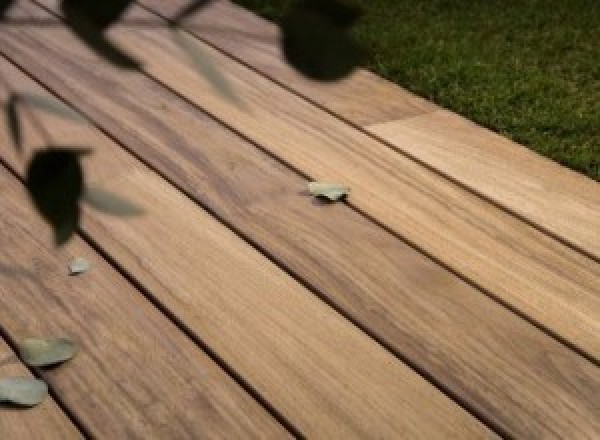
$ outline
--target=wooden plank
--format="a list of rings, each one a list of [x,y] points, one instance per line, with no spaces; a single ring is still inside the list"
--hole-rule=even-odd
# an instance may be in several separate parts
[[[184,23],[184,27],[265,74],[293,89],[362,126],[412,117],[437,110],[435,105],[366,70],[360,69],[344,80],[333,83],[322,83],[306,79],[283,61],[279,44],[280,37],[278,26],[228,1],[215,0],[196,14],[189,17]],[[138,0],[139,3],[167,17],[173,17],[189,1],[185,0]]]
[[[51,233],[32,208],[21,185],[0,167],[0,241],[0,267],[7,268],[0,273],[0,305],[3,328],[17,340],[37,335],[69,335],[78,340],[81,350],[77,357],[60,368],[46,371],[45,377],[70,409],[96,438],[185,438],[202,436],[213,437],[285,437],[286,433],[278,423],[137,291],[120,276],[98,255],[80,240],[75,238],[65,249],[58,250],[52,246]],[[67,275],[67,263],[75,256],[82,256],[92,263],[92,269],[83,276],[71,277]],[[27,140],[39,145],[35,136]],[[3,133],[3,145],[9,145]]]
[[[490,431],[447,397],[304,288],[192,202],[105,138],[70,123],[39,114],[38,118],[55,138],[77,145],[89,142],[96,147],[96,153],[84,163],[91,182],[100,183],[134,201],[147,211],[143,217],[126,220],[103,216],[91,210],[86,213],[84,227],[103,248],[150,291],[168,309],[305,435],[332,438],[396,437],[400,433],[408,438],[471,438],[494,437]],[[13,222],[27,215],[25,208],[11,208]],[[162,339],[136,321],[134,328],[152,338]],[[39,135],[27,141],[27,151],[32,151],[40,142]],[[145,321],[146,310],[138,310],[135,316]],[[174,341],[168,344],[177,352],[181,344]],[[10,73],[11,85],[20,82]],[[87,324],[81,322],[81,328],[92,333]],[[8,157],[12,164],[19,166],[15,157]],[[35,128],[30,125],[25,130],[31,135]],[[93,294],[108,296],[104,291]],[[19,297],[20,305],[27,300]],[[108,280],[102,286],[108,290]]]
[[[550,238],[532,227],[393,151],[286,91],[273,85],[270,81],[208,48],[203,48],[214,65],[228,78],[244,106],[239,106],[224,98],[188,64],[188,59],[171,40],[167,30],[118,27],[112,29],[111,38],[144,61],[146,70],[197,104],[223,120],[272,153],[316,180],[341,181],[353,188],[349,204],[367,213],[406,239],[540,325],[567,341],[596,362],[600,360],[600,265]],[[44,51],[20,48],[18,32],[7,31],[14,37],[9,41],[6,37],[4,52],[14,50],[20,59],[38,62],[45,56],[44,63],[33,70],[48,82],[47,66],[67,62],[67,57],[55,62],[69,49],[69,57],[78,52],[81,63],[98,62],[91,53],[72,41],[66,32],[48,30]],[[149,20],[153,17],[138,8],[131,8],[131,18]],[[61,40],[52,53],[51,44]],[[54,0],[43,0],[50,5]]]
[[[425,102],[403,89],[365,70],[359,70],[349,77],[337,83],[324,85],[303,78],[283,61],[279,44],[279,32],[275,25],[227,1],[218,0],[187,20],[185,27],[198,36],[246,63],[276,81],[284,83],[294,91],[319,104],[354,124],[365,128],[397,149],[425,163],[511,211],[519,214],[540,227],[600,260],[600,184],[546,159],[515,143],[457,115]],[[188,0],[140,0],[141,3],[166,16],[173,16]]]
[[[47,397],[42,403],[35,407],[26,409],[0,404],[0,439],[30,439],[49,440],[62,439],[66,440],[83,438],[77,429],[51,397]],[[4,339],[0,337],[0,378],[25,377],[31,377],[32,375],[6,343]],[[14,273],[11,266],[1,265],[0,273]]]
[[[92,69],[76,62],[80,55],[72,52],[72,66],[68,72],[50,66],[47,71],[65,79],[58,93],[72,100],[113,136],[129,146],[172,180],[256,242],[301,277],[308,280],[331,300],[422,370],[501,430],[515,437],[531,438],[559,433],[584,437],[599,429],[594,407],[600,384],[598,369],[529,325],[343,205],[316,207],[301,192],[307,183],[249,144],[221,128],[201,113],[145,78],[126,76],[105,65],[94,63]],[[76,144],[88,139],[100,142],[104,151],[114,148],[95,138],[94,134],[53,123],[47,127]],[[4,73],[18,90],[41,94],[41,90],[9,70]],[[98,226],[100,233],[115,230],[109,222]],[[549,359],[562,359],[557,369]],[[105,89],[111,89],[110,99],[105,98]],[[170,285],[167,279],[154,284]],[[570,377],[579,377],[577,384]],[[135,249],[120,251],[134,253]]]

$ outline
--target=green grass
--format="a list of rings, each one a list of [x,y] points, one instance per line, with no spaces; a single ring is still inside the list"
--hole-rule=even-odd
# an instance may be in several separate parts
[[[355,30],[357,38],[369,49],[371,56],[368,68],[414,92],[519,142],[545,156],[600,181],[600,0],[354,0],[365,10],[365,15]],[[236,0],[240,4],[276,22],[291,1],[287,0]]]

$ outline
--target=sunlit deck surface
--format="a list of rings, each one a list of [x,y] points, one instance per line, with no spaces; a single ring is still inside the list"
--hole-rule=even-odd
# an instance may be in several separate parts
[[[110,29],[109,38],[143,63],[143,73],[119,70],[90,51],[62,24],[57,0],[22,1],[9,12],[15,23],[0,25],[0,95],[4,102],[12,92],[56,97],[83,114],[89,123],[79,123],[30,106],[24,114],[24,155],[15,152],[7,124],[0,122],[0,377],[36,375],[47,381],[52,394],[39,406],[26,410],[0,405],[0,439],[141,438],[307,438],[465,439],[490,437],[600,439],[600,184],[538,156],[531,151],[361,69],[340,82],[323,84],[307,80],[282,61],[277,27],[226,1],[217,1],[185,21],[183,34],[229,82],[234,99],[228,98],[198,71],[173,39],[164,19],[184,7],[186,0],[139,0],[123,22]],[[85,205],[79,234],[64,247],[54,248],[51,230],[35,210],[23,186],[24,169],[32,153],[48,144],[93,148],[95,153],[83,159],[86,183],[115,192],[142,207],[145,215],[131,218],[111,217]],[[66,336],[78,341],[80,354],[58,369],[28,369],[14,354],[17,342],[29,336]],[[346,201],[323,204],[306,193],[309,181],[340,182],[352,188]],[[84,275],[68,277],[68,262],[83,256],[93,265]]]

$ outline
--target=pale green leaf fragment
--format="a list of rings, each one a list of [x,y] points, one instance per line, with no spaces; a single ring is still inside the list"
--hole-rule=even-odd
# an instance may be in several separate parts
[[[192,61],[199,74],[205,77],[220,94],[235,104],[240,105],[241,103],[232,88],[228,80],[218,70],[210,60],[209,55],[203,50],[199,42],[194,37],[190,36],[180,29],[172,29],[173,40],[188,56]]]
[[[24,102],[25,102],[32,107],[60,117],[78,122],[85,122],[86,120],[84,116],[61,101],[53,97],[48,96],[23,93],[19,93],[19,98]]]
[[[327,199],[331,201],[336,201],[341,199],[347,195],[350,190],[347,186],[335,183],[310,182],[308,185],[309,187],[309,191],[313,196],[318,197],[322,197]]]
[[[34,406],[42,402],[48,393],[48,388],[46,383],[40,380],[33,378],[6,378],[4,379],[0,379],[0,402],[29,407]]]
[[[71,340],[67,338],[39,339],[35,338],[31,338],[23,341],[19,346],[19,356],[27,365],[31,366],[40,367],[49,366],[64,362],[74,357],[77,352],[77,345]]]
[[[69,267],[69,274],[73,276],[73,275],[77,275],[82,274],[86,272],[90,269],[91,265],[85,258],[81,257],[76,257],[70,262]]]
[[[94,208],[99,211],[116,216],[127,217],[137,216],[144,213],[143,209],[132,202],[118,195],[104,189],[94,186],[88,186],[82,199]]]

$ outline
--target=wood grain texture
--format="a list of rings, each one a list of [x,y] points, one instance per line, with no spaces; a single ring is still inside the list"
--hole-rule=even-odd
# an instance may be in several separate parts
[[[45,377],[68,407],[84,424],[95,438],[195,438],[199,436],[239,438],[283,438],[287,434],[261,407],[148,302],[77,238],[62,252],[49,245],[51,235],[32,210],[23,189],[2,168],[0,180],[1,231],[2,247],[0,263],[6,269],[0,276],[0,306],[3,312],[3,326],[17,340],[32,336],[67,335],[77,340],[81,348],[79,354],[66,365],[46,372]],[[73,256],[82,256],[92,263],[92,269],[83,276],[67,277],[67,263]]]
[[[286,91],[274,86],[272,82],[206,47],[207,56],[228,79],[244,106],[238,106],[225,99],[188,64],[188,59],[165,31],[159,29],[145,30],[118,27],[112,29],[111,38],[144,62],[146,70],[271,152],[316,180],[339,181],[353,188],[349,203],[372,216],[429,254],[434,256],[484,289],[578,348],[597,362],[600,358],[600,265],[550,238],[528,225],[393,151]],[[48,31],[46,47],[59,39],[54,55],[78,56],[82,63],[100,63],[91,53],[74,44],[65,31]],[[16,48],[19,59],[40,60],[40,47],[18,50],[18,38],[2,42],[8,51]],[[148,19],[152,17],[134,7],[130,17]],[[37,72],[43,76],[48,64],[38,66]],[[43,0],[50,5],[54,0]]]
[[[47,397],[41,404],[32,408],[21,408],[0,404],[0,438],[10,440],[28,439],[51,440],[59,439],[69,440],[82,438],[77,429],[51,397]],[[25,377],[31,377],[31,374],[0,336],[0,378]],[[0,274],[12,270],[9,266],[1,265]]]
[[[324,106],[362,126],[420,115],[438,109],[435,105],[366,70],[358,69],[351,76],[334,83],[323,83],[307,79],[284,62],[279,45],[279,30],[277,26],[227,1],[216,0],[196,14],[189,17],[184,23],[184,27],[246,63]],[[139,3],[152,9],[167,17],[173,17],[189,1],[185,0],[140,0]],[[376,101],[385,105],[373,105]]]
[[[529,325],[343,205],[316,206],[302,192],[307,183],[249,144],[221,128],[201,113],[145,78],[125,76],[104,65],[79,63],[79,53],[71,51],[69,59],[60,59],[61,69],[49,63],[43,79],[58,85],[51,73],[66,79],[57,91],[80,106],[102,127],[134,150],[171,179],[274,255],[294,272],[329,296],[331,300],[463,400],[472,408],[515,437],[535,438],[547,435],[574,435],[593,438],[600,422],[594,403],[600,393],[598,369]],[[88,139],[101,143],[103,149],[114,149],[93,134],[47,124],[49,129],[73,143]],[[8,71],[12,84],[25,91],[40,93],[31,83]],[[100,223],[99,235],[115,230],[110,223]],[[122,249],[124,262],[135,258],[126,254],[135,250]],[[106,99],[105,90],[111,90],[110,99]]]
[[[117,219],[86,210],[84,228],[115,260],[145,286],[168,309],[305,435],[328,438],[485,438],[494,436],[487,428],[312,294],[188,199],[110,142],[63,121],[54,120],[40,114],[38,118],[56,138],[77,145],[91,141],[97,152],[84,163],[89,181],[119,193],[144,208],[147,214],[137,219]],[[120,292],[126,304],[113,305],[134,314],[139,320],[130,319],[123,335],[137,331],[152,339],[164,340],[146,327],[152,324],[147,311]],[[137,378],[153,389],[152,382],[170,383],[168,379],[159,377],[137,364]],[[73,311],[72,315],[85,319],[80,331],[91,332],[89,313]],[[15,221],[27,216],[25,207],[11,207]],[[94,294],[108,296],[111,291],[107,281]],[[171,353],[183,350],[178,341],[171,341]],[[97,325],[108,326],[107,317],[100,316]],[[38,142],[29,139],[26,151],[31,151]],[[100,273],[95,270],[74,280],[89,280],[88,274]],[[99,413],[97,417],[107,423],[108,415]],[[14,298],[19,304],[26,305],[26,298]],[[17,243],[4,247],[14,253]],[[255,430],[265,429],[257,422]],[[98,264],[92,255],[93,266]],[[248,412],[240,406],[239,412]]]
[[[66,248],[58,250],[52,246],[52,234],[31,205],[24,190],[17,180],[0,167],[0,269],[0,306],[3,328],[16,340],[31,337],[52,335],[73,337],[80,345],[81,351],[75,358],[60,368],[46,371],[45,377],[66,404],[96,438],[258,438],[285,438],[288,434],[272,417],[177,328],[89,247],[76,237]],[[68,277],[68,263],[72,258],[81,256],[91,262],[92,269],[82,276]],[[17,168],[22,169],[24,160],[13,156],[5,128],[2,124],[2,151]],[[39,148],[43,141],[29,122],[24,128],[27,145]],[[17,72],[2,60],[2,77],[7,80]],[[60,127],[61,120],[50,118],[45,121],[51,127]],[[68,131],[75,137],[82,129],[73,125]],[[6,99],[6,88],[0,91],[2,102]],[[95,139],[91,133],[86,139],[92,143]]]
[[[284,62],[279,45],[279,32],[275,25],[227,1],[218,0],[187,20],[185,26],[191,32],[239,59],[266,75],[357,125],[361,126],[390,143],[396,148],[422,161],[508,209],[515,212],[576,247],[600,259],[600,184],[558,165],[509,140],[454,114],[421,100],[403,89],[365,70],[358,70],[352,76],[337,83],[324,85],[304,78]],[[140,0],[141,3],[166,16],[173,16],[188,0]]]

